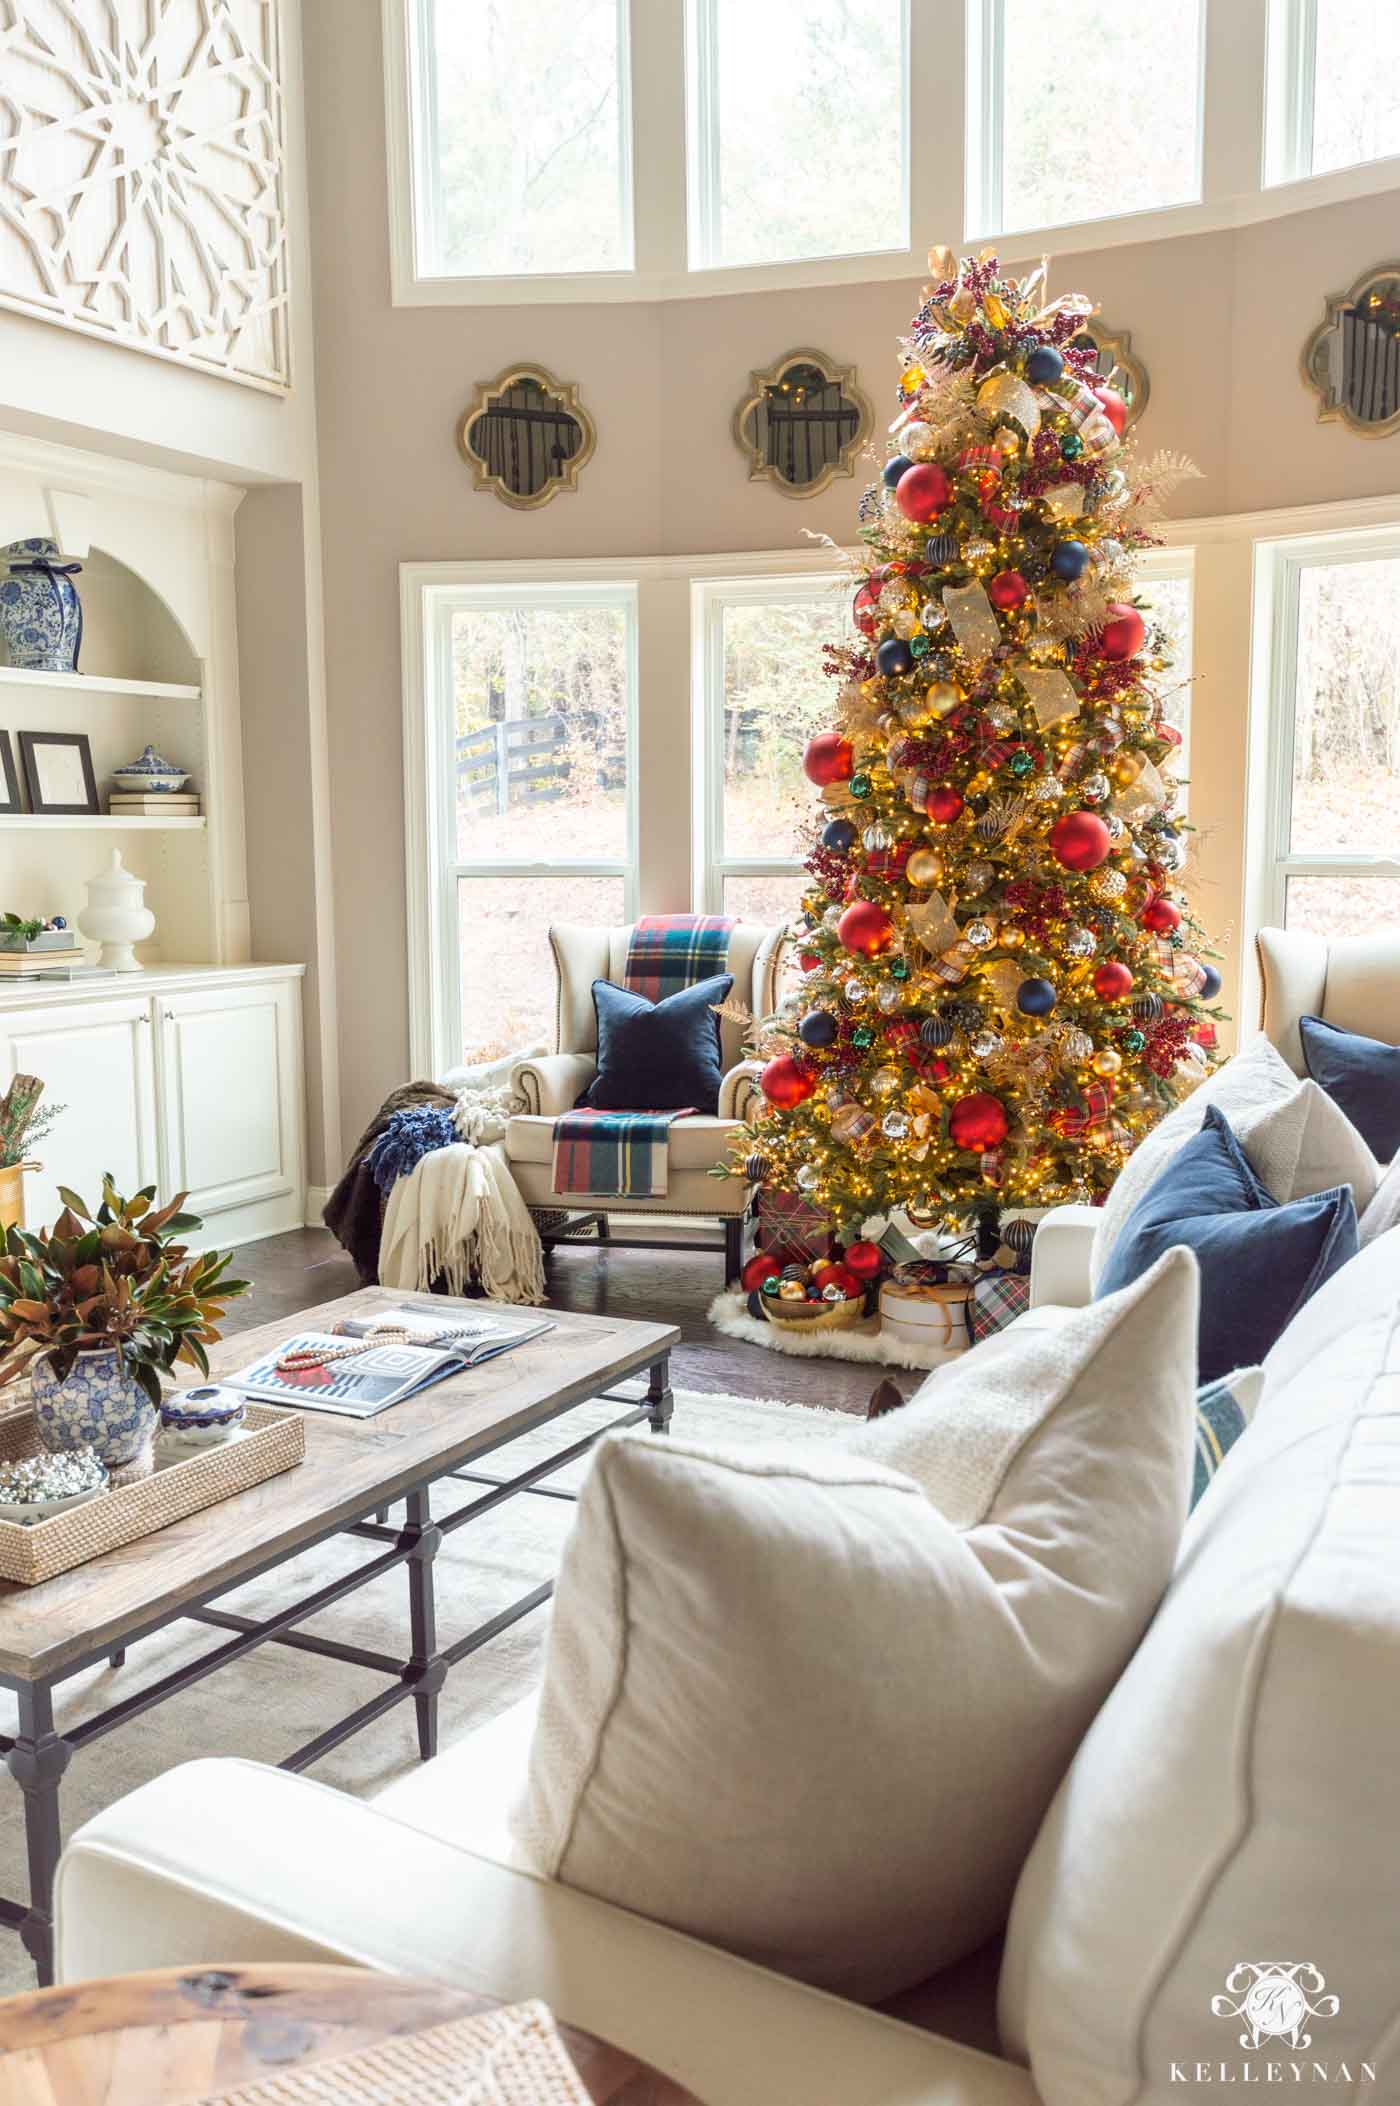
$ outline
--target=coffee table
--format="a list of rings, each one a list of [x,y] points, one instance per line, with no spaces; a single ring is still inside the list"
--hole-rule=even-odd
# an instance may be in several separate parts
[[[459,1989],[343,1967],[304,1965],[237,1966],[218,1970],[169,1970],[98,1980],[0,2001],[0,2106],[199,2106],[211,2096],[266,2085],[292,2089],[295,2077],[307,2078],[310,2094],[356,2106],[385,2095],[374,2081],[340,2059],[417,2039],[500,2008],[496,2000]],[[698,2106],[691,2093],[622,2050],[569,2026],[558,2028],[573,2067],[594,2106]],[[448,2078],[432,2097],[462,2095]]]
[[[276,1643],[386,1675],[386,1687],[287,1756],[281,1766],[299,1772],[400,1703],[413,1698],[421,1760],[436,1753],[439,1693],[450,1669],[549,1598],[553,1584],[542,1584],[472,1630],[443,1643],[437,1633],[432,1563],[444,1537],[519,1495],[570,1496],[542,1481],[585,1453],[609,1430],[642,1423],[663,1434],[670,1419],[669,1353],[681,1336],[672,1326],[542,1310],[553,1327],[536,1339],[363,1421],[307,1411],[304,1464],[176,1524],[30,1589],[0,1581],[0,1684],[17,1693],[20,1730],[0,1747],[24,1800],[29,1896],[27,1903],[0,1897],[0,1927],[18,1930],[43,1985],[52,1980],[52,1887],[61,1846],[60,1783],[72,1759],[102,1737],[265,1643]],[[223,1643],[93,1715],[55,1730],[54,1686],[104,1658],[121,1665],[127,1646],[183,1617],[226,1632]],[[352,1572],[258,1620],[212,1606],[220,1596],[290,1560],[339,1532],[373,1544],[375,1553]],[[402,1658],[300,1631],[299,1625],[400,1564],[407,1568],[408,1649]],[[300,1331],[330,1328],[343,1317],[403,1301],[403,1294],[369,1288],[227,1339],[210,1354],[215,1381]],[[504,1481],[478,1468],[493,1451],[599,1397],[625,1406],[616,1418]],[[430,1487],[446,1478],[474,1486],[473,1497],[434,1517]],[[649,1379],[644,1397],[616,1398],[611,1385],[643,1372]],[[387,1509],[404,1502],[404,1525],[388,1525]],[[442,1298],[444,1309],[483,1307]]]

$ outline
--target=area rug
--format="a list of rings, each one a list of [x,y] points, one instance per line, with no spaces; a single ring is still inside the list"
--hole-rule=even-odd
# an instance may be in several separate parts
[[[210,1755],[236,1755],[273,1764],[384,1686],[383,1677],[277,1646],[265,1646],[74,1756],[61,1794],[65,1834],[135,1787],[183,1761]],[[439,1634],[448,1643],[554,1573],[573,1507],[556,1499],[518,1497],[449,1538],[435,1565]],[[444,1748],[526,1695],[539,1678],[548,1611],[541,1609],[523,1619],[449,1673],[440,1704],[440,1741]],[[673,1431],[694,1438],[741,1442],[828,1439],[858,1423],[850,1414],[728,1394],[677,1392]],[[185,1621],[132,1648],[122,1669],[92,1668],[60,1686],[54,1698],[59,1732],[221,1643],[223,1634]],[[417,1763],[413,1705],[407,1702],[317,1764],[310,1774],[323,1783],[370,1796]],[[401,1653],[407,1649],[407,1580],[401,1566],[303,1627],[363,1647]],[[371,1546],[338,1537],[276,1572],[220,1598],[220,1606],[256,1616],[305,1595],[373,1554]],[[499,1451],[482,1466],[493,1475],[508,1476],[617,1416],[617,1404],[593,1403]],[[21,1796],[8,1777],[0,1776],[0,1792],[9,1795],[0,1840],[0,1891],[19,1899],[26,1894]],[[0,1995],[34,1987],[32,1970],[16,1936],[0,1935]],[[433,1493],[439,1513],[470,1497],[470,1487],[449,1482]],[[576,1490],[587,1460],[548,1480]],[[14,1702],[6,1695],[0,1703],[0,1730],[15,1731]]]

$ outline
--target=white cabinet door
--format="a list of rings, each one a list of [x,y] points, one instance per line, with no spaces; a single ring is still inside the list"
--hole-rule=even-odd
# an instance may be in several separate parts
[[[15,1012],[0,1023],[0,1040],[6,1080],[23,1071],[43,1078],[46,1104],[64,1106],[59,1120],[33,1151],[44,1168],[25,1179],[26,1221],[32,1227],[51,1224],[61,1209],[57,1185],[68,1185],[95,1207],[101,1196],[101,1175],[109,1170],[123,1194],[156,1182],[159,1175],[149,1001],[108,1000]]]
[[[256,1232],[301,1221],[303,1197],[299,986],[293,981],[273,981],[158,997],[155,1003],[164,1190],[189,1192],[189,1208],[207,1219],[238,1209],[257,1209],[245,1221]]]

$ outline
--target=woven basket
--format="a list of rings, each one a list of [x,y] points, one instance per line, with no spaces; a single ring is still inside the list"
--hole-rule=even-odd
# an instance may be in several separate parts
[[[849,1329],[861,1322],[865,1314],[864,1297],[859,1295],[837,1302],[816,1304],[791,1302],[777,1304],[784,1314],[777,1314],[770,1298],[765,1298],[763,1306],[768,1321],[780,1330],[808,1333]],[[799,1315],[790,1312],[800,1310],[812,1312]]]
[[[140,1481],[109,1490],[80,1505],[31,1525],[0,1521],[0,1578],[24,1585],[37,1584],[211,1506],[302,1462],[304,1454],[304,1419],[299,1412],[249,1402],[243,1436],[199,1451],[156,1470]],[[0,1459],[11,1460],[42,1452],[33,1410],[25,1407],[0,1415]]]

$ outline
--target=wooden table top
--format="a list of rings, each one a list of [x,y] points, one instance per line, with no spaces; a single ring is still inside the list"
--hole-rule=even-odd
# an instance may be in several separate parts
[[[344,1967],[260,1965],[213,1970],[168,1970],[88,1982],[0,2000],[0,2106],[197,2106],[229,2090],[313,2070],[318,2064],[500,2008],[497,2000],[446,1987]],[[573,2028],[559,2028],[584,2090],[596,2106],[698,2106],[691,2093],[628,2054]],[[350,2089],[344,2077],[347,2106],[363,2095]]]
[[[491,1361],[447,1379],[366,1421],[306,1411],[303,1464],[144,1538],[31,1588],[0,1581],[0,1677],[34,1680],[102,1653],[246,1574],[297,1551],[377,1504],[391,1502],[424,1480],[462,1465],[504,1438],[522,1434],[662,1358],[681,1341],[676,1327],[567,1312],[511,1308],[505,1314],[548,1316],[552,1329]],[[342,1317],[406,1299],[403,1293],[372,1286],[237,1335],[211,1350],[211,1378],[217,1382],[300,1331],[330,1329]],[[480,1311],[486,1304],[442,1298],[444,1307]]]

